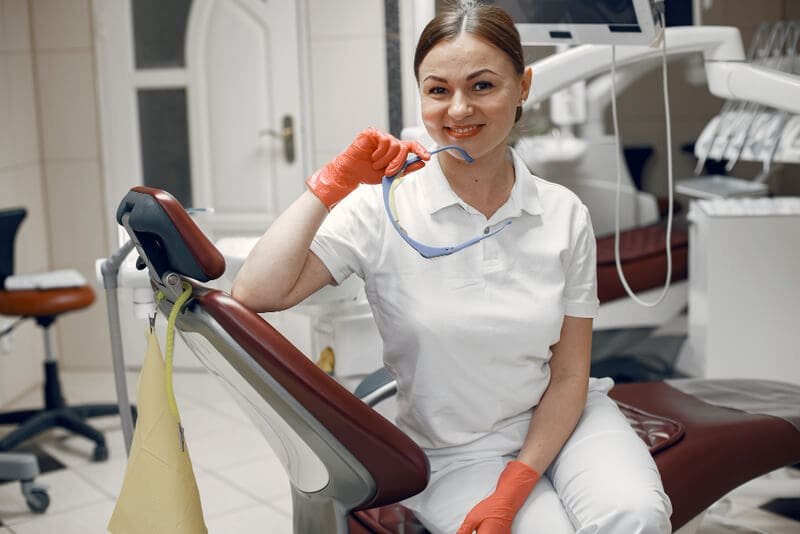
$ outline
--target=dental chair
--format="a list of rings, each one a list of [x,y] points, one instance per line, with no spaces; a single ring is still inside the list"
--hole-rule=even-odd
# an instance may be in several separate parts
[[[45,353],[43,367],[45,379],[43,390],[44,408],[0,413],[0,425],[19,425],[16,429],[0,438],[0,451],[10,451],[25,441],[52,428],[60,427],[91,440],[96,444],[93,453],[93,461],[105,461],[109,455],[105,438],[102,433],[85,422],[86,418],[118,414],[118,407],[114,404],[91,404],[70,406],[66,404],[62,392],[57,363],[52,345],[50,328],[61,314],[85,308],[92,304],[95,297],[92,289],[85,281],[72,283],[67,287],[59,287],[58,283],[52,284],[46,275],[55,273],[39,273],[39,278],[24,289],[8,289],[8,280],[14,273],[14,247],[18,229],[28,212],[23,208],[13,208],[0,211],[0,315],[15,316],[18,320],[0,334],[7,335],[25,319],[34,319],[43,330]],[[71,277],[78,281],[82,278],[77,272]]]
[[[329,377],[258,315],[223,292],[201,285],[223,275],[225,260],[170,194],[153,188],[135,187],[122,199],[116,220],[125,227],[140,257],[139,266],[147,268],[153,288],[166,296],[158,304],[160,312],[167,314],[187,281],[192,286],[192,296],[177,317],[177,330],[207,368],[230,388],[281,460],[290,480],[293,505],[294,531],[300,534],[314,533],[393,534],[427,532],[399,502],[423,490],[430,474],[426,455],[397,428],[369,407],[394,392],[392,381],[378,380],[357,392],[367,394],[362,401]],[[800,460],[800,430],[784,419],[713,405],[663,382],[616,385],[611,393],[653,454],[673,504],[672,529],[686,534],[699,523],[702,512],[731,490],[757,476]],[[768,388],[769,384],[748,380],[738,385],[743,395]]]

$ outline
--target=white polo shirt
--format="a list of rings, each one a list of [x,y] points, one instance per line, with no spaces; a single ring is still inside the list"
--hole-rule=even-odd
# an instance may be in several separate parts
[[[508,200],[489,220],[453,193],[435,155],[424,168],[407,176],[395,193],[400,223],[415,240],[433,246],[451,246],[483,233],[487,227],[509,218],[514,221],[498,234],[453,255],[426,260],[401,239],[387,219],[380,186],[361,186],[333,209],[317,233],[310,248],[326,266],[338,284],[353,272],[364,279],[367,297],[384,344],[384,363],[398,381],[398,426],[423,448],[434,449],[464,445],[507,427],[528,421],[550,380],[550,347],[558,341],[564,315],[593,318],[597,313],[595,241],[587,208],[566,188],[534,176],[511,148],[516,180]]]

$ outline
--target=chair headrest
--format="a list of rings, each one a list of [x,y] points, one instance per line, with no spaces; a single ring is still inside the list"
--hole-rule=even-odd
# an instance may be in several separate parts
[[[203,282],[218,278],[225,272],[225,262],[223,256],[201,231],[182,206],[170,193],[159,189],[143,186],[138,186],[131,189],[123,199],[117,211],[116,218],[119,224],[126,226],[140,253],[146,256],[145,260],[152,266],[159,278],[169,271]]]

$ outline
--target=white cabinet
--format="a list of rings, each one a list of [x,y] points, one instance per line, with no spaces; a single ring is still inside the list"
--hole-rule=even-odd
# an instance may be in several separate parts
[[[712,378],[756,378],[781,380],[800,384],[800,198],[722,199],[695,201],[690,206],[689,291],[689,337],[687,346],[678,363],[678,369],[691,375]]]

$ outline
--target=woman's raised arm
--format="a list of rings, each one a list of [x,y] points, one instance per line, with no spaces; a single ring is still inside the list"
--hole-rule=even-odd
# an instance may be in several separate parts
[[[416,142],[400,141],[390,135],[370,127],[359,134],[347,149],[312,175],[307,181],[309,190],[303,193],[267,230],[248,257],[233,283],[232,296],[255,311],[277,311],[292,307],[325,285],[333,283],[334,279],[320,259],[308,248],[330,209],[362,183],[379,184],[384,175],[398,173],[411,151],[424,160],[431,158],[429,152]],[[425,163],[419,162],[406,168],[406,173],[421,168]]]
[[[283,310],[293,306],[324,286],[334,282],[333,277],[321,261],[309,249],[310,244],[328,213],[327,208],[312,191],[305,191],[286,211],[277,218],[257,243],[234,280],[231,295],[250,308],[258,312]]]

